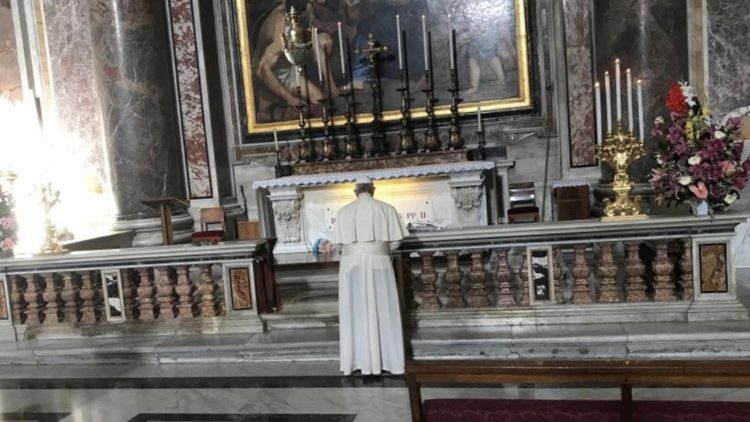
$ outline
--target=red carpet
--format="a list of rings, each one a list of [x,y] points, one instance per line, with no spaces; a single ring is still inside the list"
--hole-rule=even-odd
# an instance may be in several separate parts
[[[423,407],[426,422],[620,422],[620,401],[539,400],[459,399],[425,400]],[[633,405],[633,422],[750,422],[750,403],[738,402],[696,402],[674,401],[635,401]]]

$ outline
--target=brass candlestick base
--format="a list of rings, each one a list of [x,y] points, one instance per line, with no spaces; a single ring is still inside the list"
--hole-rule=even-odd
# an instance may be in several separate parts
[[[598,155],[601,160],[607,162],[615,171],[614,178],[611,186],[615,194],[614,203],[608,199],[604,200],[605,205],[603,221],[641,220],[649,217],[641,213],[640,202],[640,196],[631,199],[629,194],[632,189],[632,183],[628,174],[628,169],[631,163],[645,154],[644,144],[634,137],[632,133],[624,130],[622,121],[617,119],[615,132],[608,132],[604,141],[599,147]]]

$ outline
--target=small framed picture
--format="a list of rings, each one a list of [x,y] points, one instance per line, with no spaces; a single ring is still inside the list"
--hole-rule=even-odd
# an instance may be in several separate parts
[[[125,321],[124,303],[122,289],[121,275],[119,269],[103,269],[101,272],[102,288],[104,295],[104,299],[106,316],[106,320],[110,322]]]
[[[238,267],[236,268],[229,268],[228,273],[230,280],[232,308],[234,310],[251,310],[253,306],[252,301],[252,289],[250,285],[250,273],[248,267]]]
[[[527,266],[529,277],[529,296],[531,305],[536,304],[555,303],[552,275],[553,259],[552,249],[549,245],[545,247],[528,247],[526,252],[527,254]]]

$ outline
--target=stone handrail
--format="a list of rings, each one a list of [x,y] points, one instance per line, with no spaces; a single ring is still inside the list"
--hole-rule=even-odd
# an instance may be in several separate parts
[[[14,327],[18,337],[54,336],[69,337],[111,332],[116,325],[120,330],[150,334],[261,331],[263,326],[257,315],[254,266],[269,258],[267,241],[227,242],[207,246],[179,245],[75,252],[59,255],[22,256],[0,260],[0,297],[5,303],[0,311],[0,326],[4,318]],[[112,314],[112,298],[116,304],[116,313]]]
[[[403,240],[399,254],[402,267],[400,271],[406,309],[413,324],[423,326],[468,325],[482,324],[614,322],[734,319],[748,319],[747,310],[737,300],[731,243],[736,227],[747,219],[747,214],[725,213],[707,217],[655,217],[638,221],[602,222],[598,220],[586,220],[479,227],[435,232],[414,233]]]

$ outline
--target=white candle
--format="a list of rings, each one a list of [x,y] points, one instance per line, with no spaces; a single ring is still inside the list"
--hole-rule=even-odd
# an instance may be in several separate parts
[[[622,120],[621,99],[621,82],[620,63],[619,59],[615,59],[615,79],[616,85],[615,89],[616,93],[616,106],[617,120]]]
[[[426,24],[426,19],[425,15],[422,15],[423,44],[424,56],[424,65],[425,71],[429,70],[428,47],[427,29]]]
[[[638,113],[639,128],[639,132],[640,140],[643,141],[645,140],[644,128],[643,113],[643,104],[642,87],[642,83],[639,78],[636,83],[637,89]]]
[[[628,68],[626,71],[627,101],[628,109],[628,127],[629,131],[634,132],[634,119],[633,112],[632,89],[632,79],[631,70]]]
[[[610,133],[612,129],[611,112],[611,98],[610,79],[608,71],[605,71],[604,75],[605,79],[605,88],[606,108],[607,130]]]
[[[397,30],[398,56],[398,60],[399,70],[403,70],[403,64],[402,41],[400,21],[400,17],[397,13],[396,18]]]
[[[342,31],[341,22],[337,22],[338,31],[338,35],[340,51],[341,69],[342,76],[346,74],[345,60],[344,51],[344,47]]]
[[[453,37],[452,17],[449,13],[448,17],[449,25],[449,29],[448,33],[449,37],[449,45],[450,65],[451,70],[455,69],[455,47]]]
[[[600,83],[597,81],[594,86],[595,92],[595,106],[596,126],[595,128],[596,132],[597,145],[601,145],[602,141],[602,137],[601,106],[601,100]]]
[[[299,72],[297,69],[294,69],[295,78],[296,82],[296,87],[299,88],[301,87],[300,83],[300,79]]]
[[[484,131],[483,130],[482,123],[482,115],[481,108],[482,107],[478,106],[477,111],[477,123],[478,127],[477,131],[480,132]]]
[[[319,80],[322,84],[323,79],[322,75],[322,71],[320,55],[318,36],[318,28],[314,28],[313,31],[313,40],[315,53],[316,57]]]
[[[275,151],[278,152],[279,150],[279,144],[278,139],[277,130],[274,130],[273,134],[274,138]]]

